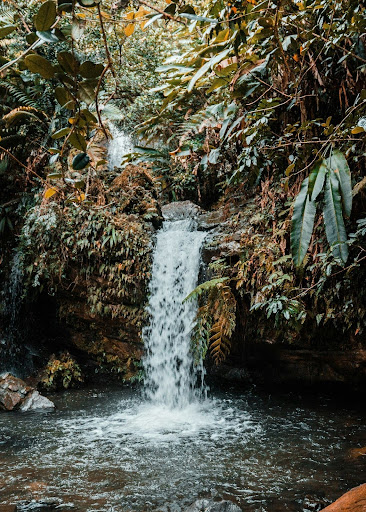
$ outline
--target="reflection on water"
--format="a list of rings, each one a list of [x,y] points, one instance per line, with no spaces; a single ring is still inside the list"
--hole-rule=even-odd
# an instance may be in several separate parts
[[[184,507],[199,497],[219,496],[235,500],[247,512],[302,512],[305,496],[334,499],[354,485],[362,484],[365,476],[364,457],[350,458],[350,449],[366,445],[366,435],[361,413],[319,400],[318,405],[307,405],[294,398],[260,396],[250,393],[244,395],[222,394],[201,403],[191,404],[180,410],[171,410],[161,405],[152,406],[142,401],[137,391],[115,389],[110,391],[88,390],[71,391],[53,397],[58,407],[58,411],[48,414],[10,413],[0,415],[0,504],[11,504],[23,499],[58,498],[73,504],[79,511],[150,511],[172,502]]]

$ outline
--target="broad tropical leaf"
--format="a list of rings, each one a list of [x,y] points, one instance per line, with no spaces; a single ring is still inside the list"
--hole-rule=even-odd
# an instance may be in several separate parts
[[[345,216],[348,217],[351,215],[352,205],[352,192],[351,175],[349,167],[347,162],[342,152],[335,150],[327,161],[329,171],[335,175],[339,181],[341,198],[342,198],[343,207]]]
[[[214,56],[201,67],[195,74],[190,81],[188,86],[187,91],[190,92],[193,90],[195,84],[208,70],[221,61],[230,53],[231,49],[232,48],[228,48],[218,54]]]
[[[343,218],[342,203],[340,192],[340,184],[338,179],[334,172],[329,172],[327,178],[325,189],[325,203],[323,212],[327,239],[331,247],[334,256],[339,259],[344,263],[347,261],[348,255],[347,236]]]
[[[309,178],[306,178],[302,184],[301,189],[295,201],[294,210],[292,219],[291,240],[291,249],[294,261],[296,266],[301,266],[309,246],[313,230],[316,208],[315,202],[311,198],[309,194]]]
[[[319,193],[323,190],[326,174],[328,170],[324,160],[322,160],[316,165],[312,171],[309,176],[309,194],[313,202],[317,200]]]

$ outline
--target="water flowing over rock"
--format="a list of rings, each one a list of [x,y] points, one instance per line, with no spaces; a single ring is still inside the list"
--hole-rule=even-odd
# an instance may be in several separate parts
[[[200,262],[200,250],[206,234],[196,230],[195,211],[186,202],[173,204],[163,210],[163,214],[166,219],[157,235],[150,286],[150,300],[148,310],[150,317],[150,323],[143,333],[147,349],[147,354],[144,360],[146,375],[145,384],[147,396],[155,402],[173,407],[187,405],[194,396],[195,375],[192,369],[193,363],[190,349],[191,334],[197,306],[195,301],[183,301],[197,285]]]
[[[33,388],[29,386],[22,380],[8,373],[0,375],[0,409],[8,411],[18,410],[25,411],[29,411],[47,409],[54,409],[54,403],[47,398],[39,394],[39,392]]]

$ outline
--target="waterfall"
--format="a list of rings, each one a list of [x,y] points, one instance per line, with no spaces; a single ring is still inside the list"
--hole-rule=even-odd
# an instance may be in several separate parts
[[[183,407],[189,404],[195,396],[196,373],[193,367],[193,362],[190,348],[191,342],[191,333],[195,317],[197,305],[195,301],[183,301],[197,285],[200,262],[200,250],[206,233],[196,230],[194,218],[187,217],[176,220],[166,220],[157,235],[156,245],[154,254],[150,287],[150,298],[148,310],[150,317],[150,323],[145,329],[143,335],[147,353],[143,362],[145,371],[145,389],[148,397],[152,402],[170,407]]]
[[[5,296],[5,313],[7,320],[7,326],[4,332],[4,336],[0,341],[0,372],[4,371],[8,371],[21,376],[23,366],[28,365],[28,357],[21,342],[22,335],[20,324],[20,310],[22,302],[23,282],[24,273],[23,266],[23,262],[21,253],[15,252],[14,256],[12,260],[10,276],[9,276],[7,292]]]
[[[120,167],[123,158],[126,154],[130,153],[133,149],[133,143],[131,137],[114,125],[110,124],[109,128],[113,138],[110,142],[108,146],[108,154],[109,168],[111,171],[115,167]]]

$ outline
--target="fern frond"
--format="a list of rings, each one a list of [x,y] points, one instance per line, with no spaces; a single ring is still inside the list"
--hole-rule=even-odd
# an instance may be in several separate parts
[[[32,119],[37,121],[41,121],[41,117],[47,117],[45,113],[33,107],[26,106],[22,106],[12,110],[8,114],[4,115],[2,119],[6,124],[8,126],[19,123],[20,122],[24,122],[24,120]]]
[[[224,278],[216,278],[205,282],[196,287],[184,300],[183,302],[185,302],[189,300],[192,300],[197,298],[205,292],[210,290],[215,287],[219,284],[224,282],[228,280],[230,278],[226,277],[222,277]]]
[[[209,343],[211,356],[217,365],[223,362],[229,354],[231,349],[231,338],[236,326],[236,300],[230,286],[221,282],[217,286],[217,296],[216,296],[212,306],[213,309],[214,323],[211,329]]]
[[[37,102],[33,98],[29,96],[25,90],[18,86],[12,83],[2,80],[0,82],[0,87],[5,88],[10,96],[15,100],[17,104],[21,104],[29,107],[38,108],[39,106]]]

